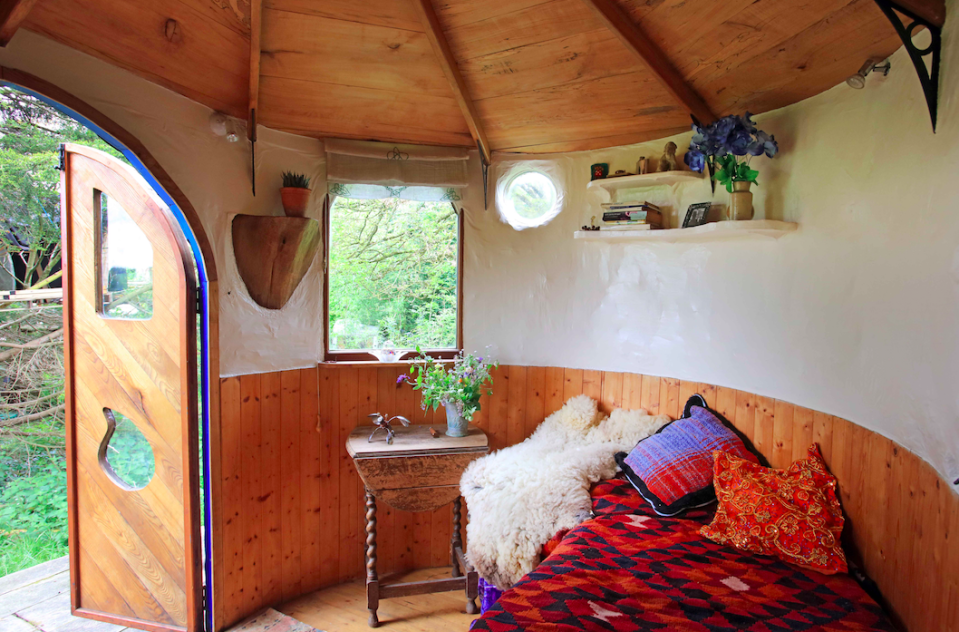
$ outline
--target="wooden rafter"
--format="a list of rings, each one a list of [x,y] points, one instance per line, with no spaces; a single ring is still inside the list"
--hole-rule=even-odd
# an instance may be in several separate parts
[[[19,28],[22,23],[38,0],[0,0],[0,47],[5,47],[10,41]]]
[[[488,165],[491,159],[489,143],[466,84],[451,50],[434,9],[431,0],[414,0],[413,4],[421,20],[428,38],[442,68],[452,88],[454,95],[467,123],[470,132],[480,151],[484,163]]]
[[[676,69],[661,50],[647,36],[615,0],[583,0],[622,42],[632,52],[647,64],[663,85],[687,110],[704,124],[714,121],[716,117],[707,105]]]
[[[250,64],[248,106],[248,138],[255,143],[256,137],[256,110],[258,106],[260,75],[261,49],[262,0],[251,0],[250,28]]]

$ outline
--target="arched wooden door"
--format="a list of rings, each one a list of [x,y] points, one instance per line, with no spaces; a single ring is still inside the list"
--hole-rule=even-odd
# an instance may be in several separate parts
[[[129,166],[97,150],[68,144],[63,151],[61,224],[65,267],[64,302],[67,414],[68,489],[72,604],[75,615],[151,630],[201,630],[202,624],[196,341],[196,280],[190,250],[175,220],[142,179]]]

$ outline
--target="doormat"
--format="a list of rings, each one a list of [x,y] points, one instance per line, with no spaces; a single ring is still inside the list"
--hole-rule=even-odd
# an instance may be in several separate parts
[[[264,611],[247,619],[229,630],[229,632],[323,632],[269,607]]]

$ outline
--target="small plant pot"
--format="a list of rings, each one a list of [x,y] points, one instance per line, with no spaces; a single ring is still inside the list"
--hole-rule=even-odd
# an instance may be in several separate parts
[[[282,187],[280,190],[282,203],[286,216],[291,217],[304,217],[312,193],[310,189],[294,187]]]
[[[751,182],[745,181],[737,181],[733,183],[733,191],[730,196],[730,203],[727,209],[727,219],[732,220],[749,220],[753,218],[753,195],[750,189]]]

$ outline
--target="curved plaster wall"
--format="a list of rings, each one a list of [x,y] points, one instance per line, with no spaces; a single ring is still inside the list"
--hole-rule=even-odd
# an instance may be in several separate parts
[[[253,198],[250,183],[250,147],[245,139],[232,144],[210,131],[208,108],[115,67],[22,29],[5,49],[0,49],[0,64],[26,71],[53,83],[92,105],[136,136],[160,162],[195,207],[214,248],[220,283],[221,374],[231,375],[315,365],[322,352],[321,285],[320,266],[317,259],[287,305],[278,311],[264,309],[252,302],[238,273],[233,255],[230,222],[237,213],[260,215],[283,214],[278,191],[282,170],[302,171],[313,178],[315,191],[326,191],[323,142],[260,127],[256,154],[258,194]],[[309,217],[320,218],[320,195],[315,195]]]
[[[591,163],[608,162],[611,170],[633,170],[638,156],[659,156],[666,140],[610,150],[567,154],[561,159],[571,162],[566,208],[550,225],[518,232],[501,222],[494,211],[471,213],[467,238],[465,334],[469,349],[492,345],[501,362],[638,372],[719,384],[783,399],[847,418],[895,440],[930,461],[949,482],[959,478],[959,198],[955,182],[959,164],[959,41],[950,27],[946,30],[938,133],[933,135],[920,86],[904,49],[894,55],[889,77],[870,76],[866,90],[853,90],[843,84],[804,102],[758,117],[761,128],[775,135],[782,151],[775,160],[757,159],[761,186],[755,189],[756,217],[799,222],[799,231],[776,240],[755,239],[695,244],[610,244],[573,240],[572,233],[597,213],[586,187]],[[710,200],[725,205],[729,196],[720,188],[712,198],[707,183],[658,188],[635,195],[673,208],[672,227],[690,203]],[[671,138],[685,151],[690,134]]]

